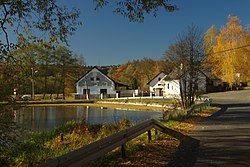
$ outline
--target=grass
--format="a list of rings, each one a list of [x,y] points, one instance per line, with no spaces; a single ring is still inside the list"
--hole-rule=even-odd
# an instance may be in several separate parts
[[[151,142],[148,142],[147,137],[147,132],[130,141],[126,143],[126,152],[127,156],[125,159],[121,158],[121,150],[117,149],[107,155],[103,158],[99,159],[96,163],[90,165],[93,166],[165,166],[170,159],[172,155],[175,151],[179,144],[179,141],[168,135],[161,133],[156,134],[152,132],[152,139],[157,139]],[[184,112],[180,112],[180,115],[170,118],[170,120],[165,120],[161,121],[165,126],[180,132],[186,134],[191,130],[192,130],[196,123],[202,120],[203,118],[208,116],[218,110],[218,108],[212,107],[206,107],[202,111],[198,110],[193,113],[188,119],[184,116]]]
[[[152,129],[152,139],[157,139],[158,142],[148,141],[147,134],[148,133],[145,133],[126,143],[125,150],[126,148],[126,157],[125,159],[121,157],[121,152],[120,148],[118,148],[107,154],[104,158],[100,158],[99,160],[89,166],[132,166],[154,166],[159,163],[160,160],[163,163],[167,161],[167,160],[171,155],[173,151],[178,146],[179,142],[178,140],[171,138],[165,134],[158,132],[156,135]],[[168,140],[169,141],[165,142],[167,138]],[[171,147],[172,151],[169,151]]]
[[[10,149],[9,148],[0,150],[0,166],[33,166],[52,158],[59,156],[89,144],[90,143],[105,137],[129,126],[130,124],[126,119],[115,126],[113,125],[101,125],[91,126],[84,124],[77,124],[74,122],[70,122],[51,131],[47,132],[36,132],[28,133],[26,139],[21,141],[16,145]],[[165,134],[159,133],[158,134],[152,133],[152,138],[158,140],[149,143],[147,139],[147,132],[126,143],[126,153],[128,157],[122,160],[119,148],[111,152],[106,156],[95,163],[91,165],[94,166],[118,166],[128,166],[132,163],[138,166],[147,166],[159,164],[167,162],[171,155],[177,147],[180,142]],[[184,133],[188,133],[192,129],[196,122],[215,111],[217,109],[209,107],[201,111],[199,110],[195,111],[190,118],[186,121],[185,112],[179,112],[178,115],[170,115],[168,120],[161,121],[163,124],[168,127]],[[63,134],[63,140],[61,140],[61,134]],[[99,105],[103,107],[103,103]],[[164,159],[162,155],[166,156]]]
[[[1,148],[0,159],[0,166],[34,166],[39,164],[49,159],[57,157],[84,146],[118,131],[119,131],[131,125],[127,120],[123,120],[116,125],[111,125],[107,124],[101,125],[88,125],[84,123],[78,124],[72,120],[64,125],[58,127],[51,131],[45,132],[27,132],[26,138],[22,140],[12,147]],[[61,139],[63,135],[63,140]]]

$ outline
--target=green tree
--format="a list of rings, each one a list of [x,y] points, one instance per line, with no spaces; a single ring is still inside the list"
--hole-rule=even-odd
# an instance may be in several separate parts
[[[57,46],[55,50],[55,55],[57,59],[57,65],[60,70],[59,75],[60,77],[59,82],[60,80],[60,85],[61,91],[63,95],[63,99],[65,99],[66,93],[66,92],[67,85],[75,85],[71,82],[69,83],[71,84],[67,84],[67,79],[68,80],[70,81],[72,80],[70,79],[74,72],[75,66],[76,66],[80,65],[78,64],[79,62],[76,57],[74,57],[72,53],[69,49],[64,46]],[[73,78],[74,80],[74,77]]]
[[[19,82],[20,75],[16,75],[22,73],[22,79],[28,78],[25,71],[17,65],[22,62],[20,58],[18,58],[13,54],[13,50],[23,47],[22,45],[26,45],[29,43],[40,42],[44,40],[53,43],[67,43],[68,36],[72,35],[76,29],[81,23],[78,21],[79,11],[76,9],[69,10],[66,6],[62,5],[55,0],[2,0],[0,3],[1,12],[0,13],[0,67],[0,101],[11,101],[13,100],[11,96],[15,87]],[[0,106],[0,128],[1,130],[0,147],[4,146],[8,138],[12,138],[11,135],[15,135],[15,133],[7,133],[16,128],[12,126],[13,113],[9,110]],[[11,34],[14,40],[10,42],[9,34]],[[17,40],[21,44],[19,45],[12,43]],[[27,67],[27,74],[29,67],[30,63]],[[1,138],[3,133],[5,137]]]
[[[27,44],[27,42],[41,42],[42,40],[46,40],[55,43],[67,43],[68,36],[73,34],[77,27],[81,24],[78,20],[79,15],[79,11],[75,9],[70,10],[64,6],[60,5],[56,0],[48,0],[40,1],[36,0],[32,1],[28,0],[8,0],[0,2],[1,11],[0,14],[0,30],[1,32],[0,49],[1,72],[0,74],[1,100],[5,99],[9,99],[10,95],[13,91],[13,87],[14,87],[16,83],[15,76],[18,70],[15,64],[15,57],[10,51],[17,48],[21,47],[21,45],[16,45],[11,42],[9,38],[9,34],[15,35],[23,44]]]

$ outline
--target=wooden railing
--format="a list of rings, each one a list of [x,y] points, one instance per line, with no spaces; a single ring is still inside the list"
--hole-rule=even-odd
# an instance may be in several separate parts
[[[40,166],[46,167],[55,166],[53,167],[60,166],[83,166],[90,163],[99,158],[104,156],[104,155],[118,147],[121,147],[122,156],[125,156],[125,144],[129,141],[138,136],[146,132],[148,133],[148,139],[150,142],[151,138],[151,129],[158,130],[171,136],[181,141],[185,138],[189,138],[189,137],[181,133],[168,128],[158,121],[154,119],[146,121],[116,133],[111,135],[107,137],[92,143],[81,148],[68,153],[64,155],[51,160]],[[210,101],[206,100],[205,102],[199,104],[193,105],[187,113],[188,118],[194,110],[203,108],[210,105]]]
[[[166,127],[158,121],[154,119],[149,120],[124,130],[92,143],[88,145],[76,150],[54,159],[50,160],[44,164],[40,165],[45,167],[54,166],[83,166],[90,163],[99,158],[104,156],[104,155],[118,147],[121,147],[122,156],[125,156],[125,143],[140,135],[146,132],[148,133],[148,140],[151,140],[151,130],[153,127],[156,131],[158,130],[162,132],[170,135],[177,139],[181,140],[186,137],[186,136],[181,133],[175,131]]]

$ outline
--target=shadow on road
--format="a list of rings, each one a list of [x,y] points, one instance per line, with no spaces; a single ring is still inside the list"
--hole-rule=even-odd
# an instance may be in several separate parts
[[[195,164],[197,156],[199,152],[199,145],[200,141],[191,137],[185,137],[180,143],[178,147],[176,152],[175,153],[172,158],[167,165],[168,166],[166,167],[188,166],[192,166]]]
[[[196,126],[198,127],[189,135],[201,141],[200,142],[199,152],[195,166],[250,166],[250,133],[249,135],[250,127],[250,103],[235,103],[219,104],[214,103],[213,106],[222,107],[219,111],[212,115],[199,125]]]
[[[170,162],[166,165],[169,166],[209,166],[250,166],[250,132],[250,103],[229,103],[227,104],[213,103],[212,106],[220,107],[221,109],[200,123],[190,135],[191,136],[183,140],[182,140],[178,148]]]

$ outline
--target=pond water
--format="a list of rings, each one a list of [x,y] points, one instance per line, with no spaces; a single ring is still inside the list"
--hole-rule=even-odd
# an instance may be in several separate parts
[[[69,121],[74,120],[78,122],[84,121],[89,124],[116,123],[123,119],[129,119],[132,123],[136,123],[144,121],[153,118],[162,118],[162,112],[150,111],[143,111],[127,110],[119,109],[103,108],[99,108],[84,106],[47,106],[45,107],[23,107],[16,111],[15,112],[15,122],[22,127],[29,129],[37,130],[41,131],[53,129],[55,126],[61,125]]]

